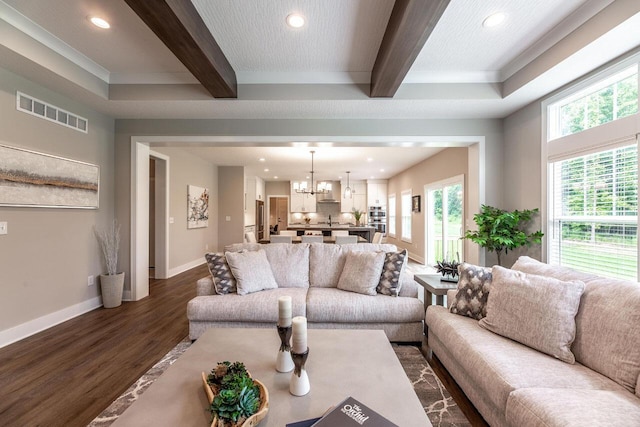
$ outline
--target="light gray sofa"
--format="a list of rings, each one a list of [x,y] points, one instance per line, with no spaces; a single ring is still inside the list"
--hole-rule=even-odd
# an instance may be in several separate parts
[[[264,250],[278,285],[277,288],[241,295],[235,293],[216,295],[211,276],[205,277],[197,281],[197,296],[188,303],[187,312],[190,339],[195,340],[209,327],[247,327],[274,328],[278,318],[278,297],[287,295],[292,297],[292,315],[307,317],[309,328],[340,329],[382,329],[391,342],[421,342],[423,337],[424,305],[418,298],[418,286],[410,274],[403,270],[400,278],[401,288],[397,297],[378,294],[374,296],[341,290],[337,286],[348,251],[398,251],[395,245],[370,243],[341,245],[317,243],[285,244],[257,244],[246,243],[231,245],[225,248],[225,252]],[[294,255],[291,250],[295,247]]]
[[[555,267],[521,256],[511,269],[526,273],[551,277],[564,281],[579,280],[585,284],[575,319],[575,339],[571,347],[577,363],[569,364],[480,327],[477,320],[451,313],[445,307],[430,306],[426,313],[429,347],[456,381],[487,422],[493,426],[640,426],[640,284],[582,273],[563,267]],[[449,303],[454,298],[456,291],[450,291],[448,296]]]

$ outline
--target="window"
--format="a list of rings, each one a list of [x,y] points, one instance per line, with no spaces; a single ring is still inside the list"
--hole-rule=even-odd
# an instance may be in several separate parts
[[[550,264],[561,265],[600,275],[637,281],[639,248],[637,239],[638,221],[638,139],[637,130],[640,126],[638,87],[638,65],[640,55],[635,55],[610,68],[543,103],[546,108],[547,139],[544,148],[547,158],[547,197],[546,224],[547,260]]]
[[[577,133],[634,114],[638,113],[638,63],[595,83],[549,106],[549,139],[552,140],[560,137]]]
[[[443,181],[426,186],[427,214],[426,219],[427,223],[426,254],[428,264],[433,265],[440,260],[464,260],[462,235],[463,231],[463,205],[464,195],[463,188],[464,176],[459,176],[449,180]]]
[[[388,217],[388,233],[390,237],[396,237],[396,198],[395,194],[391,194],[388,198],[388,213],[387,211]]]
[[[638,264],[637,229],[638,213],[638,155],[637,144],[608,150],[551,163],[551,183],[553,195],[553,232],[550,238],[549,257],[550,263],[567,266],[602,275],[636,280]]]
[[[401,239],[407,242],[411,242],[411,238],[412,232],[411,228],[412,222],[412,194],[411,190],[406,190],[401,193]]]

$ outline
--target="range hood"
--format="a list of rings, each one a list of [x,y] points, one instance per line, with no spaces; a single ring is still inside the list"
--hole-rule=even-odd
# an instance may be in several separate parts
[[[322,194],[316,194],[316,202],[324,204],[336,204],[340,203],[339,197],[340,193],[340,181],[328,181],[331,185],[331,190],[326,193]],[[338,198],[335,197],[337,194]]]

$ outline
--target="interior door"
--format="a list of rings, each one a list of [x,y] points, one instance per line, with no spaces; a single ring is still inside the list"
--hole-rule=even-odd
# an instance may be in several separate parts
[[[288,212],[289,214],[288,198],[284,197],[277,197],[277,218],[278,230],[286,230],[288,226]]]

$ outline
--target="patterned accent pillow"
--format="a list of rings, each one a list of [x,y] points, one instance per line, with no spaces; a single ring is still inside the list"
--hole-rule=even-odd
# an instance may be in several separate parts
[[[481,267],[466,263],[462,263],[458,266],[459,278],[457,292],[453,300],[450,304],[450,312],[479,320],[485,317],[487,313],[486,308],[492,280],[492,269],[488,267]]]
[[[216,294],[222,295],[237,292],[236,287],[236,281],[227,262],[225,255],[222,253],[206,253],[205,258],[214,283],[214,287]]]
[[[378,293],[391,296],[398,296],[400,289],[400,278],[401,272],[406,263],[407,255],[407,250],[405,249],[399,252],[387,252],[385,256],[382,272],[379,283],[376,289]]]

